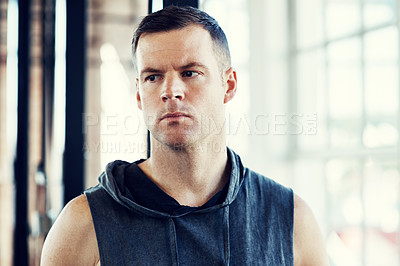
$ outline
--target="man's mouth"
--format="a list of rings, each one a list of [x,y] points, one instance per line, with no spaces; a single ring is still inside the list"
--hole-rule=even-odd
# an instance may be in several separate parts
[[[186,117],[190,117],[189,115],[181,112],[175,112],[171,113],[168,113],[162,116],[163,117],[159,120],[165,120],[172,121],[182,119]]]

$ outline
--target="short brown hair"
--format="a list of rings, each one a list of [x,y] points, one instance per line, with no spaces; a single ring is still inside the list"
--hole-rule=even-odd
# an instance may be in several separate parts
[[[142,34],[147,33],[168,32],[166,31],[177,30],[192,25],[199,25],[208,31],[214,44],[214,48],[221,70],[225,70],[231,66],[231,58],[228,43],[225,34],[216,20],[205,12],[195,8],[187,6],[185,7],[169,6],[161,10],[150,14],[143,18],[136,30],[133,36],[132,43],[132,52],[135,61],[135,57],[139,39]]]

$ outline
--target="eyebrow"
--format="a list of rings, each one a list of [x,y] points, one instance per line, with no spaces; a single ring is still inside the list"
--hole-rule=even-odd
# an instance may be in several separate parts
[[[148,67],[144,69],[143,69],[140,74],[141,75],[143,75],[145,73],[158,73],[162,71],[160,70],[149,67]]]
[[[199,62],[191,62],[183,66],[179,67],[179,69],[186,69],[194,67],[198,67],[206,69],[208,69],[208,67],[203,64]]]
[[[191,62],[187,64],[182,66],[178,67],[179,70],[189,69],[193,67],[199,67],[208,70],[208,67],[203,64],[199,62]],[[140,76],[143,76],[144,74],[153,73],[161,73],[164,71],[150,67],[146,67],[141,71]]]

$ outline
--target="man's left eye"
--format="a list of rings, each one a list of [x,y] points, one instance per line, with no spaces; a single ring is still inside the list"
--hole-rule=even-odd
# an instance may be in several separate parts
[[[182,74],[183,77],[195,77],[195,76],[199,75],[199,73],[195,71],[184,71]]]

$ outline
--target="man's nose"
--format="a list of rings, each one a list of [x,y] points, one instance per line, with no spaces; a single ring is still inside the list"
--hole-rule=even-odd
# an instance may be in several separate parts
[[[167,76],[164,81],[163,88],[163,90],[161,94],[161,100],[165,102],[169,100],[177,100],[181,101],[183,100],[185,96],[184,92],[185,88],[185,85],[183,81],[179,76],[175,75],[170,75],[172,76]]]

